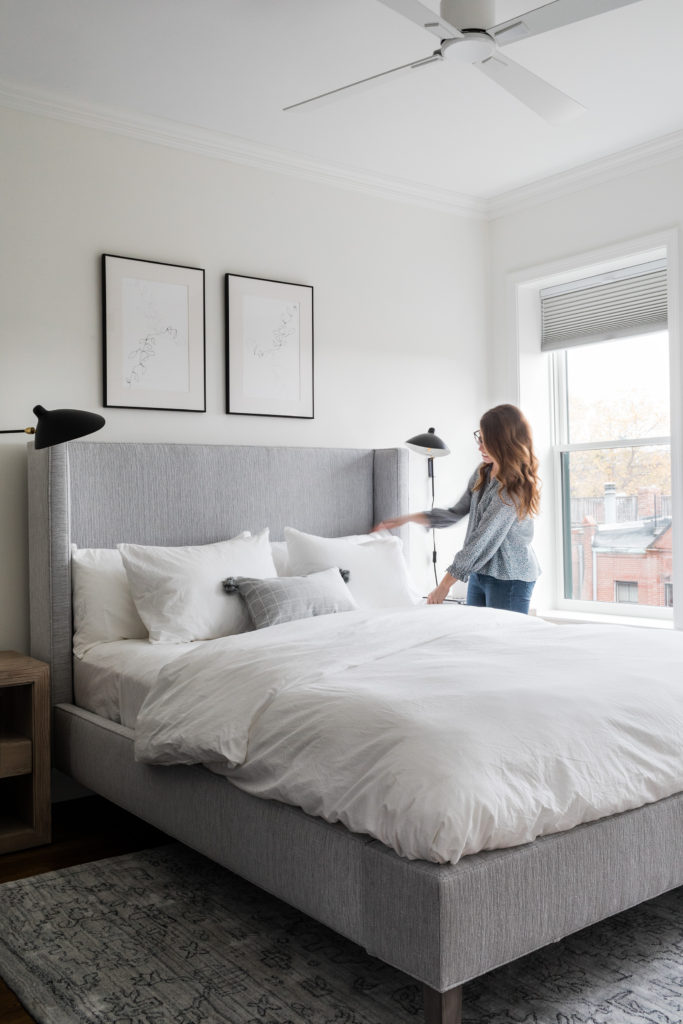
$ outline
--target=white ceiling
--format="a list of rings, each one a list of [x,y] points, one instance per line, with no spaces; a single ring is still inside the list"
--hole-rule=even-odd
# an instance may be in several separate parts
[[[546,123],[472,67],[440,62],[320,108],[283,113],[281,107],[430,54],[439,43],[432,35],[375,0],[0,0],[0,81],[7,95],[53,96],[84,109],[163,119],[201,128],[319,166],[404,182],[482,200],[683,130],[683,0],[645,0],[508,46],[505,53],[588,108],[580,118],[557,127]],[[505,20],[539,3],[501,0],[496,20]],[[436,10],[436,0],[422,0]]]

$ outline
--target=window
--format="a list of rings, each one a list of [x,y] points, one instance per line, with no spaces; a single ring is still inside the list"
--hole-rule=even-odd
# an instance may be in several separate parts
[[[563,561],[562,595],[565,601],[631,605],[649,611],[673,606],[672,567],[672,505],[669,394],[669,342],[667,328],[665,261],[659,261],[542,290],[543,350],[551,352],[555,413],[555,455],[561,496],[559,514]]]
[[[616,602],[625,603],[638,603],[638,583],[629,581],[615,581],[615,593],[614,598]]]

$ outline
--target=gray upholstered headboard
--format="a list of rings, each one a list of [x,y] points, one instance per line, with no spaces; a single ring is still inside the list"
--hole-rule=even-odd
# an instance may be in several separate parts
[[[272,540],[282,540],[285,525],[323,536],[340,536],[368,532],[374,523],[408,509],[408,452],[404,449],[361,450],[349,449],[87,442],[76,441],[39,451],[28,448],[31,653],[51,666],[53,703],[72,701],[72,637],[70,547],[113,547],[120,542],[165,545],[201,544],[226,539],[247,528],[253,531],[269,526]]]

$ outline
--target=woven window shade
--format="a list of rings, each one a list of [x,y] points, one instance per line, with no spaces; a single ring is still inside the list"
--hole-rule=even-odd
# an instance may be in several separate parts
[[[666,260],[652,262],[541,290],[542,324],[542,351],[548,351],[667,329],[667,295]]]

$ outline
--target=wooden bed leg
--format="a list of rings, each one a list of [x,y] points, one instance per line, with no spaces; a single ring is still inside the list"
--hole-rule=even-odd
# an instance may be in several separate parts
[[[462,985],[453,988],[444,992],[439,992],[423,983],[423,993],[425,1017],[425,1024],[462,1024]]]

